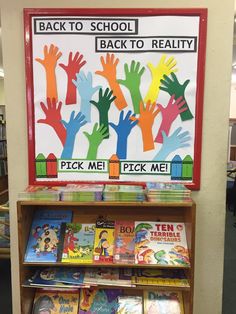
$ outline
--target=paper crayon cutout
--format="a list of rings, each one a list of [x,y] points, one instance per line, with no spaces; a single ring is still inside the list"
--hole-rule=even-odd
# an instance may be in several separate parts
[[[180,156],[178,155],[174,155],[176,156],[172,159],[171,168],[171,179],[174,180],[181,180],[182,176],[182,160]]]
[[[36,177],[40,178],[44,178],[47,177],[46,160],[45,156],[41,153],[39,154],[38,154],[35,160],[36,173]]]
[[[182,178],[182,180],[191,180],[193,176],[193,160],[191,156],[189,155],[187,155],[183,160]]]
[[[113,154],[109,160],[109,179],[119,179],[120,173],[120,163],[118,158],[117,155]]]
[[[57,178],[57,160],[56,156],[52,153],[50,153],[47,158],[46,161],[46,167],[47,177],[50,178]]]

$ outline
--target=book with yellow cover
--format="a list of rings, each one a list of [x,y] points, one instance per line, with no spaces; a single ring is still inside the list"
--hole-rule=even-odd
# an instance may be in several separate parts
[[[35,295],[33,307],[32,314],[50,313],[61,314],[77,314],[79,309],[79,292],[77,291],[51,291],[42,289],[38,289],[40,290],[37,290]]]
[[[151,290],[149,291],[144,291],[144,313],[147,314],[184,314],[184,310],[182,292],[166,291]]]
[[[114,221],[97,220],[96,225],[95,233],[94,248],[93,256],[95,264],[96,263],[107,263],[112,264],[113,262],[114,237]]]

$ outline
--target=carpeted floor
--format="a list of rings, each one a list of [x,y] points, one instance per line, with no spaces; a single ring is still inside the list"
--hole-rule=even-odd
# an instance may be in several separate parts
[[[11,295],[11,283],[10,264],[10,260],[4,259],[5,260],[0,260],[0,313],[3,314],[12,314]]]

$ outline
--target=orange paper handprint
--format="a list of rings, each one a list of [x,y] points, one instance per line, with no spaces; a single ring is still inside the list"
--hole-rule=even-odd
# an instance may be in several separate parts
[[[49,50],[47,45],[44,46],[44,59],[36,58],[35,60],[40,63],[44,67],[46,74],[46,98],[48,98],[52,100],[53,98],[57,101],[58,100],[57,87],[55,71],[58,59],[59,59],[63,53],[59,52],[59,48],[51,44],[49,48]]]
[[[152,127],[155,119],[157,115],[160,111],[161,110],[157,109],[156,103],[151,103],[151,101],[148,101],[145,108],[144,103],[140,102],[140,114],[139,118],[134,117],[130,117],[130,119],[134,120],[138,120],[138,125],[140,126],[142,134],[143,142],[143,151],[148,151],[154,149],[154,143],[152,131]]]
[[[119,59],[114,57],[116,55],[107,53],[106,57],[106,61],[102,55],[100,59],[103,69],[103,70],[94,72],[97,74],[104,77],[108,82],[111,90],[113,91],[113,95],[117,97],[116,98],[114,102],[117,108],[121,110],[128,106],[127,105],[126,101],[123,94],[119,84],[118,83],[116,77],[116,68],[119,62]]]

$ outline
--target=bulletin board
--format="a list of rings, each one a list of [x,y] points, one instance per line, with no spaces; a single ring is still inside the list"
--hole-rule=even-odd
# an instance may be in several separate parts
[[[73,182],[133,182],[144,183],[149,181],[180,182],[193,189],[200,189],[201,144],[206,36],[207,9],[42,9],[24,9],[25,33],[25,52],[28,128],[29,184],[49,184],[58,185]]]

